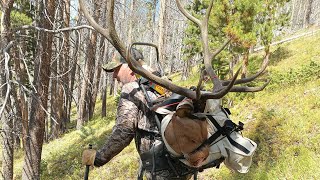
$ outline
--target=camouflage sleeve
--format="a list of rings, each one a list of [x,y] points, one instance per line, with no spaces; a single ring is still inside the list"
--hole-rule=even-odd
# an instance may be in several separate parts
[[[105,144],[97,153],[95,161],[95,166],[101,166],[105,164],[111,160],[115,156],[121,152],[126,146],[128,146],[134,137],[138,119],[138,105],[134,103],[132,99],[135,93],[133,91],[137,90],[132,85],[128,87],[131,83],[124,85],[122,89],[117,112],[116,124],[113,128],[113,130],[111,134],[107,140]]]

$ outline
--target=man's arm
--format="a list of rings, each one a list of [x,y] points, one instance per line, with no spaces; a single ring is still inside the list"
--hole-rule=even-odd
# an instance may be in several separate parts
[[[136,104],[132,100],[132,96],[135,96],[132,92],[133,89],[125,85],[122,90],[117,113],[116,124],[113,128],[113,130],[106,143],[97,153],[94,163],[95,166],[101,166],[105,164],[111,160],[115,156],[121,152],[126,146],[128,146],[134,137],[136,129],[136,125],[138,120],[138,108]]]

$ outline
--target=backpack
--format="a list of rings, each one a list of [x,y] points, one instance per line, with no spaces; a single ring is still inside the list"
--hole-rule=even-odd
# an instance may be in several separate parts
[[[236,124],[229,119],[230,111],[220,106],[220,100],[212,99],[207,99],[204,113],[194,113],[193,115],[206,118],[208,125],[208,139],[200,145],[197,149],[205,145],[209,145],[210,148],[209,155],[205,161],[201,165],[200,170],[202,166],[206,166],[212,162],[214,162],[219,159],[224,159],[224,163],[226,167],[232,170],[241,173],[247,173],[251,164],[253,155],[258,145],[253,141],[247,138],[242,136],[241,131],[243,128],[243,123],[239,122],[239,125]],[[169,112],[161,109],[157,112],[168,112],[162,120],[161,123],[161,135],[165,145],[170,154],[174,157],[178,157],[176,152],[172,149],[165,139],[164,132],[174,113],[174,111]],[[179,160],[188,166],[193,168],[191,164],[184,158],[179,157]],[[178,103],[175,102],[177,107],[187,103],[190,104],[190,101],[181,101]],[[164,108],[168,110],[168,106]]]

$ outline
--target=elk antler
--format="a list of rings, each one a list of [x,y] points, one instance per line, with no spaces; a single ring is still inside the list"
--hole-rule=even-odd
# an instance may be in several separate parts
[[[108,9],[107,20],[108,24],[108,28],[105,28],[99,25],[93,18],[87,10],[83,0],[79,0],[80,8],[84,15],[87,19],[93,28],[104,36],[117,50],[120,54],[127,62],[130,68],[136,73],[152,81],[173,92],[187,97],[193,99],[220,99],[230,91],[243,92],[248,92],[247,90],[245,91],[239,87],[232,86],[237,82],[236,80],[237,76],[239,73],[239,69],[231,81],[222,81],[218,78],[213,69],[211,61],[217,55],[227,46],[230,40],[228,40],[218,49],[213,53],[210,52],[208,40],[208,23],[209,17],[213,6],[213,2],[212,0],[206,12],[205,18],[201,21],[190,14],[183,8],[180,1],[176,0],[179,9],[187,18],[193,22],[198,25],[201,31],[201,40],[203,47],[204,63],[206,71],[209,75],[214,85],[213,92],[199,93],[199,91],[193,91],[187,88],[178,86],[167,80],[159,77],[146,70],[136,61],[133,58],[126,50],[126,48],[123,42],[121,42],[115,28],[114,17],[114,9],[115,1],[111,0],[107,3]],[[250,80],[250,81],[254,80],[256,77]],[[266,86],[260,88],[261,90]]]
[[[239,69],[231,80],[227,81],[222,81],[218,78],[213,69],[211,61],[228,45],[231,40],[229,39],[218,49],[212,54],[209,49],[208,36],[208,25],[210,14],[212,10],[213,6],[213,0],[211,0],[208,8],[207,8],[205,16],[202,21],[201,21],[190,14],[185,10],[181,4],[180,0],[176,0],[177,5],[180,11],[191,21],[198,25],[201,31],[201,40],[203,47],[204,61],[206,70],[210,77],[214,85],[213,92],[220,92],[221,94],[225,94],[230,91],[231,92],[254,92],[262,90],[268,85],[269,81],[264,84],[263,86],[259,87],[245,87],[233,86],[233,85],[245,83],[252,81],[262,74],[267,66],[267,62],[263,68],[253,76],[245,79],[235,80],[238,75]],[[210,99],[210,94],[202,94],[202,97],[206,99]]]
[[[265,70],[269,62],[269,54],[265,55],[263,62],[265,62],[259,71],[255,74],[250,77],[237,80],[236,80],[234,84],[241,84],[250,82],[254,80],[262,74]],[[255,92],[260,90],[260,89],[262,90],[267,86],[270,81],[269,79],[264,85],[258,88],[253,87],[240,87],[242,88],[244,90],[240,92]],[[222,81],[222,85],[226,85],[231,82],[229,81]],[[230,90],[234,92],[238,92],[239,91],[234,91],[236,88]],[[239,87],[237,87],[238,88],[241,88]]]

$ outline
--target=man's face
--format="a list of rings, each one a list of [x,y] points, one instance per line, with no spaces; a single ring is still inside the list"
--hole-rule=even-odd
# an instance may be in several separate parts
[[[117,81],[122,83],[125,84],[136,80],[135,74],[132,71],[128,66],[127,64],[123,64],[114,69],[113,76],[113,78],[117,79]]]
[[[119,72],[122,65],[119,66],[114,69],[113,76],[113,78],[115,78],[119,81],[120,80],[119,76]]]

